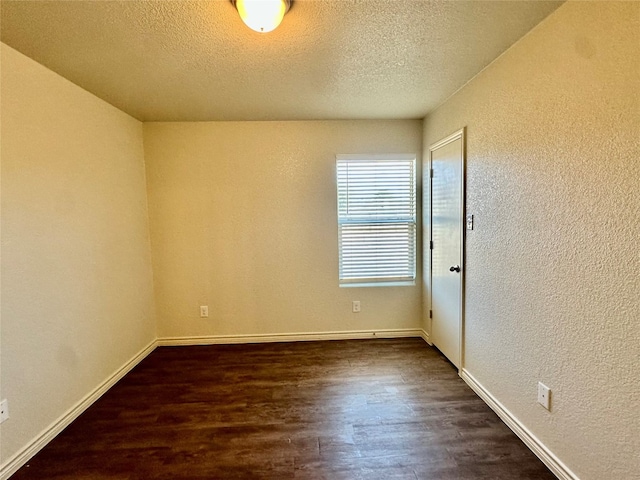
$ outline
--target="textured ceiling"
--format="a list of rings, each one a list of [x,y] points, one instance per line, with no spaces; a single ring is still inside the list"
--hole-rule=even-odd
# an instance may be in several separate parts
[[[142,121],[349,119],[372,118],[421,118],[448,97],[563,2],[520,0],[516,1],[338,0],[295,0],[279,29],[269,34],[258,34],[245,27],[229,0],[186,1],[172,0],[86,1],[82,0],[50,1],[2,0],[0,32],[2,41]]]

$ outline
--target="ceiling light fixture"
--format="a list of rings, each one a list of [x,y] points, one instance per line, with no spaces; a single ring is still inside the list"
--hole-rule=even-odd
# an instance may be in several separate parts
[[[260,33],[266,33],[272,31],[279,26],[285,14],[289,9],[291,4],[291,0],[231,0],[238,11],[241,18],[246,25],[253,30]]]

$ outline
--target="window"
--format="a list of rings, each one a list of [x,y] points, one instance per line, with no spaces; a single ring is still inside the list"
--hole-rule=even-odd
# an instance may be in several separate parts
[[[339,280],[341,286],[376,284],[411,284],[415,281],[416,255],[416,155],[337,155],[337,173],[339,250]]]

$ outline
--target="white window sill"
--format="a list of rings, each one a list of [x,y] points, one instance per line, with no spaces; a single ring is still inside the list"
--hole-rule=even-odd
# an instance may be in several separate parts
[[[338,286],[343,287],[387,287],[410,286],[415,286],[417,282],[413,281],[405,281],[395,282],[374,282],[352,283],[342,283]]]

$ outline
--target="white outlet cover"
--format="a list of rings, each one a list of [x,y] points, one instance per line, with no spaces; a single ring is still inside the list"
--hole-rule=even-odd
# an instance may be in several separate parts
[[[4,422],[5,421],[9,418],[8,401],[5,399],[0,402],[0,423]]]
[[[538,398],[537,400],[545,409],[550,410],[550,398],[551,390],[545,385],[540,382],[538,384]]]

